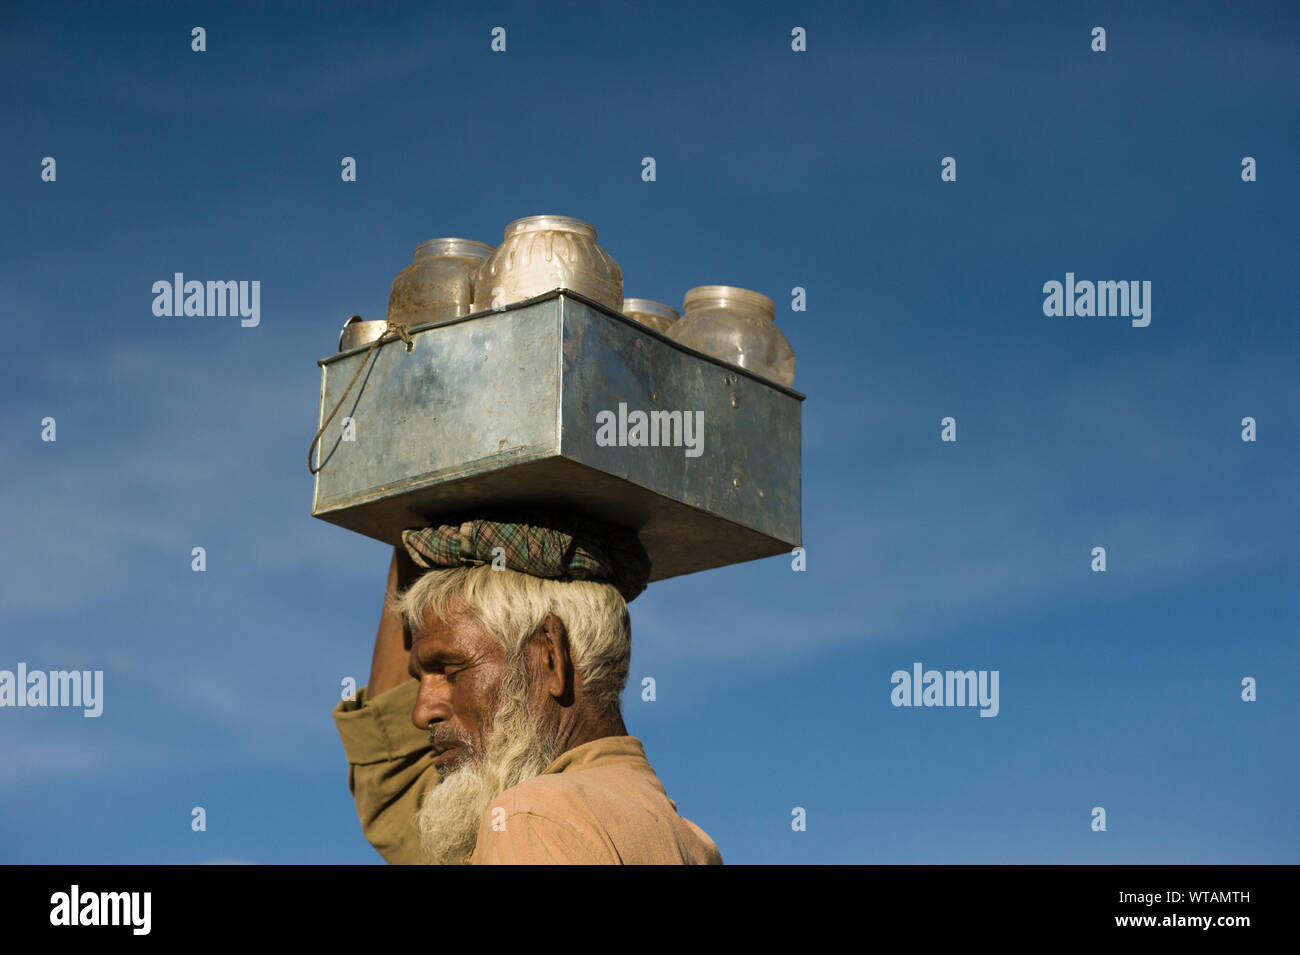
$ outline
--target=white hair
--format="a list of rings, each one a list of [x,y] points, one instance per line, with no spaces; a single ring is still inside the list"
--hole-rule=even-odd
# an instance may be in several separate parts
[[[630,620],[625,600],[614,585],[593,581],[556,581],[484,564],[429,570],[404,592],[394,598],[390,608],[402,615],[414,638],[424,631],[427,614],[445,620],[457,607],[467,613],[505,648],[508,665],[519,664],[528,641],[550,613],[564,623],[576,675],[581,679],[584,691],[598,707],[617,712],[630,665]]]

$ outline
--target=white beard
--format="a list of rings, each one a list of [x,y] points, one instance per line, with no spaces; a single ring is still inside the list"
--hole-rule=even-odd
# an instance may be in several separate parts
[[[507,674],[502,685],[491,732],[485,743],[486,754],[473,752],[446,771],[439,782],[425,796],[415,818],[424,853],[431,864],[466,864],[475,848],[481,821],[494,799],[506,790],[538,775],[559,756],[555,729],[547,731],[528,705],[529,676],[523,658],[507,664]]]

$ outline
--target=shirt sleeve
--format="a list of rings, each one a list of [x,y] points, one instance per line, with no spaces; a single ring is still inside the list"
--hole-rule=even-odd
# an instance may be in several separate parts
[[[489,809],[480,827],[476,848],[470,860],[474,865],[576,865],[617,864],[620,860],[608,849],[571,824],[555,818],[526,811],[518,811],[508,814],[503,810],[495,814]]]
[[[348,781],[364,836],[386,861],[393,864],[416,864],[424,862],[414,818],[425,793],[439,781],[427,732],[417,729],[411,722],[418,684],[413,678],[370,699],[367,686],[358,690],[355,701],[341,700],[332,713],[349,766]]]

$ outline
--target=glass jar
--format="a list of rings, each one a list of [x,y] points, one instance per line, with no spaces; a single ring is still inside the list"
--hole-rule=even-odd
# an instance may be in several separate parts
[[[678,311],[667,304],[647,299],[629,298],[623,300],[621,312],[625,315],[662,333],[666,333],[669,327],[680,318]]]
[[[795,369],[795,356],[787,339],[774,323],[775,306],[773,300],[757,292],[737,287],[715,285],[696,287],[686,293],[683,305],[684,316],[669,329],[668,336],[682,344],[743,368],[787,387],[792,387]]]
[[[623,298],[622,274],[617,262],[596,244],[597,232],[591,225],[570,217],[554,215],[538,215],[515,220],[506,227],[503,242],[482,265],[475,280],[474,311],[500,307],[531,298],[561,287],[575,291],[615,311],[621,306]]]
[[[392,284],[387,315],[389,320],[412,325],[458,317],[471,314],[473,301],[473,278],[482,264],[494,251],[492,246],[477,241],[459,238],[435,238],[421,243],[414,252],[413,263],[397,275]]]
[[[339,347],[340,352],[367,345],[382,336],[387,326],[387,322],[382,320],[365,321],[358,315],[354,315],[345,324],[340,332]]]

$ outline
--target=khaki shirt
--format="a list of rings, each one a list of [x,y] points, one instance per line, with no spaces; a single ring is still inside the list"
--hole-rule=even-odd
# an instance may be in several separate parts
[[[341,701],[332,712],[349,767],[348,782],[365,837],[386,861],[393,864],[424,864],[415,817],[424,794],[439,781],[428,732],[415,728],[410,718],[416,702],[418,682],[410,679],[370,700],[367,686],[357,691],[355,701]]]
[[[542,774],[502,793],[485,812],[471,864],[722,864],[721,856],[711,839],[697,825],[681,817],[646,759],[641,742],[633,736],[616,736],[594,740],[561,754]],[[332,711],[349,765],[349,783],[365,837],[389,863],[423,863],[414,819],[424,793],[439,781],[427,733],[410,723],[418,684],[410,679],[370,700],[364,687],[353,701],[342,701]]]

